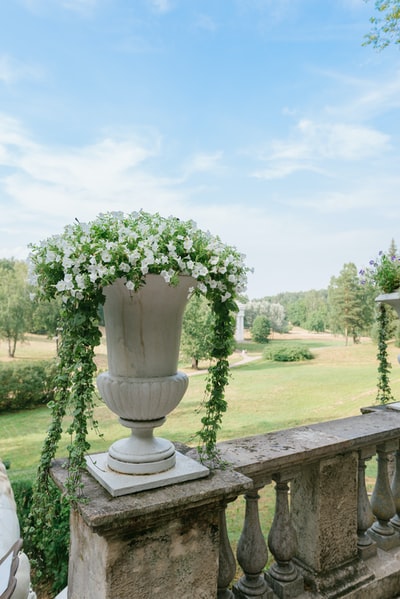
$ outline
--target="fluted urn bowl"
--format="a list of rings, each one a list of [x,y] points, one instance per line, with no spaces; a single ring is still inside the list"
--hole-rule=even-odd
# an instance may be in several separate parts
[[[190,289],[196,286],[196,280],[188,276],[180,276],[177,286],[171,286],[159,275],[147,275],[143,286],[138,291],[130,291],[122,278],[104,289],[105,298],[104,311],[108,360],[108,371],[98,375],[97,384],[101,396],[109,408],[119,416],[121,424],[131,429],[131,437],[114,442],[108,453],[108,464],[111,469],[127,474],[151,474],[171,469],[175,463],[175,450],[172,442],[153,436],[153,429],[163,424],[166,416],[179,404],[188,386],[188,377],[183,373],[177,371],[182,320]]]

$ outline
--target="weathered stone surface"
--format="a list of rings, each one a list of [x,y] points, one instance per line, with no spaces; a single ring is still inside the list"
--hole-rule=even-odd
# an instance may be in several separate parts
[[[358,457],[355,452],[324,460],[301,470],[301,475],[292,481],[291,488],[292,522],[298,537],[297,557],[317,571],[327,570],[352,560],[358,556],[357,543],[357,479]]]
[[[340,453],[349,452],[355,449],[360,449],[386,441],[400,438],[400,412],[390,412],[379,411],[358,416],[288,429],[266,434],[223,442],[218,447],[224,459],[234,465],[235,469],[251,477],[266,476],[283,470],[287,468],[294,469],[324,458],[328,458]]]
[[[71,516],[71,540],[68,591],[68,599],[193,599],[210,599],[216,597],[217,587],[219,544],[219,510],[228,502],[253,484],[247,477],[233,471],[215,471],[208,478],[136,494],[113,498],[89,475],[83,475],[84,493],[88,501],[80,506]],[[54,466],[52,473],[57,484],[62,488],[67,474],[58,461]]]
[[[147,530],[133,536],[127,530],[117,538],[113,537],[109,539],[95,534],[82,520],[79,514],[74,513],[71,521],[72,543],[68,586],[70,599],[162,599],[171,598],[192,599],[194,595],[200,599],[209,599],[216,596],[217,584],[215,575],[218,562],[218,513],[205,510],[201,513],[195,512],[168,522],[163,521]]]

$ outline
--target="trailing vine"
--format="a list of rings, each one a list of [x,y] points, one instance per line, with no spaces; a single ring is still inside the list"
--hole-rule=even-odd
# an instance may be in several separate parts
[[[378,366],[377,399],[382,405],[394,400],[390,385],[390,374],[391,364],[388,358],[387,346],[389,325],[389,313],[387,306],[380,302],[378,309],[378,315],[377,319],[378,327],[378,354],[377,352]]]
[[[237,309],[237,305],[233,300],[221,302],[218,297],[213,297],[212,309],[215,319],[215,325],[212,344],[211,358],[216,360],[216,363],[211,365],[208,370],[204,405],[205,413],[201,420],[202,429],[196,433],[200,440],[199,451],[200,458],[203,462],[207,461],[211,465],[218,463],[219,459],[216,445],[218,432],[221,428],[222,418],[227,408],[227,403],[225,399],[225,389],[229,382],[229,363],[227,358],[232,353],[235,325],[235,321],[232,315]]]
[[[378,327],[378,350],[377,354],[378,366],[377,401],[384,404],[394,400],[390,385],[390,372],[391,366],[388,356],[387,348],[390,331],[390,313],[386,303],[392,304],[393,299],[386,296],[400,289],[400,257],[398,256],[394,241],[392,241],[391,247],[387,253],[380,251],[377,259],[370,260],[367,268],[360,270],[361,281],[370,285],[385,295],[377,297],[377,301],[379,301],[377,321]]]

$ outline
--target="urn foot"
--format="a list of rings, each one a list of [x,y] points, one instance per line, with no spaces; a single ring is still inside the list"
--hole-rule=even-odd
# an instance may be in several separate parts
[[[118,440],[111,445],[108,452],[108,466],[113,470],[125,474],[154,474],[168,470],[175,466],[176,460],[174,445],[169,441],[165,439],[153,436],[153,429],[161,425],[165,422],[165,418],[148,421],[133,421],[121,418],[120,419],[121,424],[132,429],[131,437]]]

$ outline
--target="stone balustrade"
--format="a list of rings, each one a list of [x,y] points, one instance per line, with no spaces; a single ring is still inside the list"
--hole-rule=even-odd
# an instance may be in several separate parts
[[[71,543],[68,599],[247,599],[309,599],[345,597],[349,599],[389,599],[400,594],[400,413],[388,410],[375,411],[358,416],[224,442],[219,445],[222,457],[231,466],[226,470],[216,471],[207,478],[142,493],[113,498],[88,475],[83,479],[88,500],[71,517]],[[230,543],[225,508],[240,495],[245,495],[245,512],[242,533],[238,542],[235,556]],[[259,512],[259,497],[267,485],[273,485],[275,492],[274,520],[268,529]],[[366,463],[376,457],[376,484],[370,497],[365,482]],[[53,470],[54,479],[62,487],[65,481],[65,470],[57,463]]]

